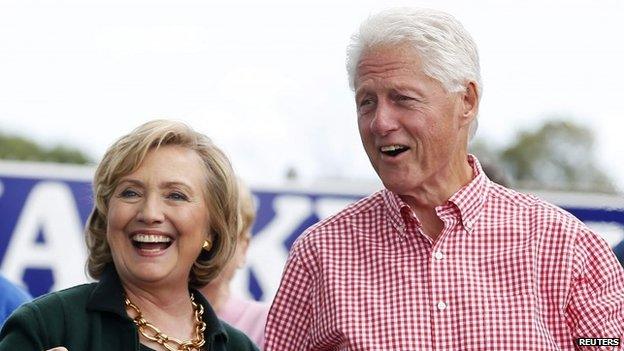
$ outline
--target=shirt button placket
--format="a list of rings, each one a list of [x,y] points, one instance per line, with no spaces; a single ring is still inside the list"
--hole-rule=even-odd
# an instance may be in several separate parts
[[[442,242],[438,242],[435,246],[430,254],[431,260],[432,299],[431,303],[432,305],[433,321],[432,338],[443,340],[449,338],[447,326],[452,315],[447,311],[449,300],[449,294],[446,277],[446,273],[449,269],[446,254],[442,249],[443,247]]]
[[[442,261],[445,257],[444,253],[440,250],[436,250],[433,254],[433,259],[434,257],[435,261]],[[444,311],[448,306],[448,304],[447,303],[443,301],[440,301],[436,304],[436,308],[440,311]]]

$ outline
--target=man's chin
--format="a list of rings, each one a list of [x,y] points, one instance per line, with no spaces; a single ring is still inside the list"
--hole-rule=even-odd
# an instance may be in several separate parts
[[[408,187],[405,185],[407,185],[404,179],[403,180],[398,177],[386,177],[386,179],[382,178],[381,179],[383,184],[385,188],[391,191],[396,194],[402,194],[408,191]]]

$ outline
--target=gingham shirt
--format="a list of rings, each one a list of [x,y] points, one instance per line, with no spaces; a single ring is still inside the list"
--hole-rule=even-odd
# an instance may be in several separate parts
[[[475,178],[435,210],[445,226],[435,243],[421,231],[419,221],[407,205],[393,192],[382,190],[350,206],[336,215],[309,228],[296,242],[291,250],[279,290],[271,308],[266,328],[265,351],[321,350],[574,350],[576,337],[622,338],[624,333],[624,272],[608,245],[595,233],[565,211],[529,195],[524,195],[491,182],[483,173],[477,160],[469,155]],[[605,351],[623,348],[602,347]],[[598,349],[583,346],[580,350]]]

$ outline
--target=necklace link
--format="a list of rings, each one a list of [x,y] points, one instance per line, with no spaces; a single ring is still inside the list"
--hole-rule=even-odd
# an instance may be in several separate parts
[[[200,350],[205,343],[204,332],[206,328],[206,324],[203,320],[203,316],[204,310],[202,305],[195,303],[193,293],[190,297],[194,312],[195,336],[191,339],[186,341],[182,341],[176,338],[168,336],[154,325],[145,320],[138,306],[133,303],[125,296],[125,303],[126,309],[132,309],[136,315],[133,320],[137,326],[139,333],[149,340],[158,343],[169,351],[187,351]]]

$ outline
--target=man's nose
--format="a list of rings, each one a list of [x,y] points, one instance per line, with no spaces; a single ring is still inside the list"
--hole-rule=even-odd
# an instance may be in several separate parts
[[[137,220],[144,223],[148,224],[159,223],[164,221],[163,203],[159,196],[155,195],[148,195],[145,199],[141,204],[141,208],[137,214]]]
[[[380,101],[377,106],[374,117],[371,121],[371,128],[372,132],[378,135],[385,136],[399,128],[399,124],[397,118],[397,111],[394,110],[391,105],[386,102]]]

